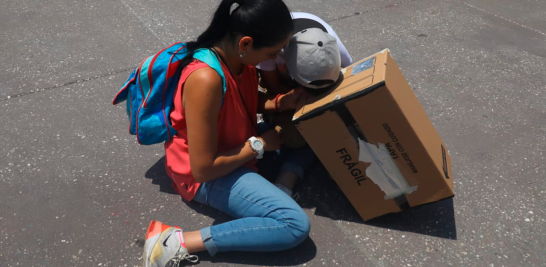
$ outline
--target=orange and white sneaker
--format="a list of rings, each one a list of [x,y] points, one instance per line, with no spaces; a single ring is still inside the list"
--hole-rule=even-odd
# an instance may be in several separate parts
[[[186,260],[195,263],[198,261],[198,257],[194,255],[190,255],[186,248],[182,234],[182,230],[178,227],[173,227],[163,224],[158,221],[152,220],[148,228],[145,240],[142,264],[143,267],[176,267],[181,261]]]

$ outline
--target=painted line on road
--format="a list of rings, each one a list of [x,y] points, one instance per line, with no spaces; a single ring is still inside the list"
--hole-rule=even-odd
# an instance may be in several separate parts
[[[164,46],[167,45],[166,43],[162,41],[156,33],[150,26],[149,24],[145,23],[143,19],[139,16],[137,12],[136,12],[127,4],[125,0],[120,0],[121,2],[129,11],[147,30],[152,33],[152,35],[164,45]]]
[[[514,24],[519,26],[536,32],[544,36],[546,36],[546,33],[517,22],[513,20],[506,18],[502,16],[488,11],[480,8],[461,0],[459,0],[459,2],[465,5],[480,11],[496,17]]]

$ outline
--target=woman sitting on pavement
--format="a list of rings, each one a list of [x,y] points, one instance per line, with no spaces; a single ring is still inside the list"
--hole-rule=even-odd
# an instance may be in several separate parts
[[[256,113],[295,109],[301,91],[293,90],[276,99],[257,92],[258,80],[255,65],[268,59],[274,59],[279,51],[287,44],[292,35],[293,27],[288,7],[280,0],[223,0],[215,13],[210,26],[193,42],[187,43],[188,55],[182,63],[184,67],[174,99],[174,108],[170,116],[177,133],[173,139],[165,144],[167,173],[173,181],[176,191],[187,201],[195,201],[222,211],[236,218],[235,220],[194,231],[183,231],[178,227],[172,227],[157,221],[151,221],[146,237],[143,256],[143,266],[164,266],[170,263],[174,266],[183,260],[197,262],[197,256],[191,254],[206,250],[213,257],[217,252],[240,251],[259,251],[263,252],[284,250],[297,246],[308,237],[310,227],[308,217],[295,201],[257,173],[255,164],[265,151],[274,151],[280,149],[281,141],[275,129],[258,134]],[[196,49],[211,49],[219,58],[225,78],[227,90],[222,96],[222,81],[218,73],[204,63],[191,58]],[[184,229],[192,229],[192,225],[184,225]],[[233,4],[239,5],[231,11]]]

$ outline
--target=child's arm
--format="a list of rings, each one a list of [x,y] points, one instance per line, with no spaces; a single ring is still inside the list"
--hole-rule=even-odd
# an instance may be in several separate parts
[[[259,70],[260,75],[261,79],[261,86],[267,89],[268,93],[269,94],[275,96],[278,94],[281,94],[289,92],[292,88],[291,88],[283,81],[281,76],[277,69],[275,69],[271,71]]]
[[[267,113],[283,111],[296,109],[300,98],[307,96],[307,92],[301,87],[291,90],[285,94],[266,94],[259,91],[258,108],[258,113]]]

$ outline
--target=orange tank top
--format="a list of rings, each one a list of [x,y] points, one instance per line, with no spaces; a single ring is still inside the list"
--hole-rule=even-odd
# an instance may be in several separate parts
[[[256,136],[256,116],[258,103],[257,76],[255,67],[251,66],[244,66],[239,85],[229,74],[228,68],[220,60],[226,81],[226,91],[224,95],[224,100],[220,112],[218,120],[218,152],[229,150],[238,146],[245,142],[252,136]],[[174,96],[174,106],[170,116],[173,127],[178,131],[171,141],[165,143],[166,163],[166,169],[167,173],[173,182],[173,187],[184,199],[189,201],[193,199],[200,185],[194,180],[190,166],[190,159],[188,151],[188,146],[187,129],[182,98],[183,94],[184,84],[190,74],[201,68],[209,67],[207,64],[197,60],[195,60],[183,69],[177,89]],[[253,160],[246,163],[244,166],[250,167],[256,170],[255,164],[257,160]],[[249,112],[252,118],[249,120]]]

